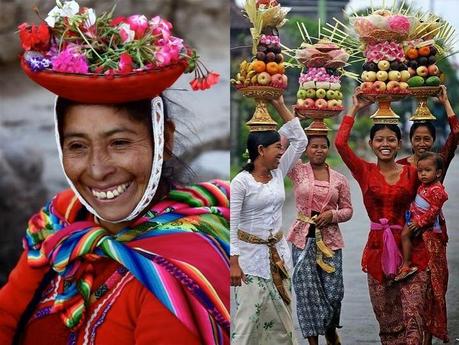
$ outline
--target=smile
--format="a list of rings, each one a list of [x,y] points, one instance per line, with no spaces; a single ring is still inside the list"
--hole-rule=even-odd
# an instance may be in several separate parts
[[[125,192],[130,185],[131,181],[127,183],[121,184],[117,186],[115,186],[111,189],[106,191],[98,191],[94,189],[91,188],[91,193],[92,191],[93,196],[100,200],[104,200],[117,198],[119,196]]]
[[[387,149],[383,149],[379,151],[384,155],[388,155],[391,154],[391,150]]]

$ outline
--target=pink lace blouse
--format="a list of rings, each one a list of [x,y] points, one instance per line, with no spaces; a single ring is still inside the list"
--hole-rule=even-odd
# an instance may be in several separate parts
[[[348,180],[341,174],[334,170],[329,168],[329,182],[315,180],[311,164],[298,161],[288,175],[293,182],[296,202],[297,212],[300,212],[306,216],[310,216],[312,210],[320,212],[328,210],[332,210],[333,216],[332,223],[327,227],[322,229],[322,236],[325,243],[330,249],[335,250],[343,248],[344,244],[338,223],[348,221],[352,216],[353,211],[350,196],[350,190]],[[305,246],[307,233],[310,225],[296,219],[290,230],[287,239],[297,247],[303,249]]]

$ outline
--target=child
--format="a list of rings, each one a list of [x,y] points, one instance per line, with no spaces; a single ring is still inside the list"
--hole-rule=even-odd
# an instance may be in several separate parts
[[[411,266],[411,236],[417,236],[424,231],[432,231],[441,233],[439,222],[439,218],[442,206],[449,197],[440,181],[443,171],[443,160],[438,154],[430,152],[425,152],[418,158],[417,167],[418,178],[421,182],[415,200],[411,203],[409,212],[407,210],[407,222],[402,232],[403,264],[394,280],[397,281],[404,279],[416,272],[418,268],[415,266]]]

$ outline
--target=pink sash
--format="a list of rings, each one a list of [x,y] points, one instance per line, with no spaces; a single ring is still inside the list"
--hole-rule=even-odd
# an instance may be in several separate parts
[[[384,231],[383,236],[383,251],[381,261],[383,271],[386,276],[391,277],[395,275],[397,271],[403,260],[391,230],[400,230],[403,228],[399,225],[390,225],[386,218],[380,218],[379,223],[371,222],[371,230]]]

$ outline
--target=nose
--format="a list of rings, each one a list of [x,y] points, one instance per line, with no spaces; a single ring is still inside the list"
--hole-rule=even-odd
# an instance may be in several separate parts
[[[106,151],[100,148],[95,148],[91,152],[87,167],[89,174],[94,180],[98,180],[100,181],[106,179],[106,177],[113,173],[116,169],[111,160],[109,156]]]

